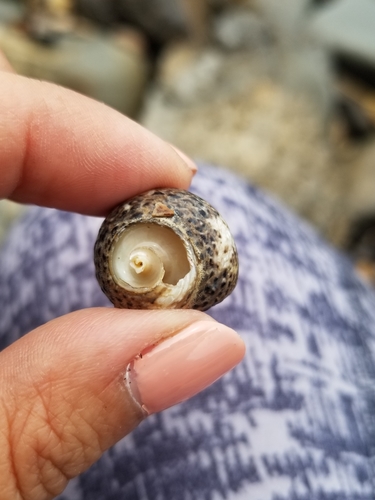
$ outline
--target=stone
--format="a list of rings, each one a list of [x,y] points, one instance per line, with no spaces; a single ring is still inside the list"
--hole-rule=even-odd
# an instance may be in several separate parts
[[[149,96],[142,117],[142,124],[195,158],[226,166],[260,186],[275,193],[299,213],[310,220],[332,239],[339,239],[342,228],[340,220],[343,214],[339,199],[342,192],[338,189],[330,193],[331,182],[341,183],[336,170],[331,170],[329,145],[323,140],[324,118],[304,96],[289,92],[269,76],[264,67],[263,58],[252,57],[249,53],[226,55],[212,50],[187,58],[187,49],[176,49],[183,60],[188,61],[183,71],[176,52],[164,66],[163,78]]]
[[[138,27],[153,41],[162,44],[176,40],[187,36],[198,44],[203,44],[208,42],[211,36],[211,25],[217,13],[248,3],[248,0],[76,0],[77,9],[80,14],[105,25],[114,25],[120,23],[130,23]]]
[[[375,68],[375,4],[373,0],[341,0],[328,3],[323,7],[317,9],[312,16],[310,23],[310,30],[321,42],[333,52],[341,54],[370,65],[373,68]]]
[[[228,167],[262,188],[271,192],[317,228],[329,241],[344,247],[353,223],[364,213],[375,213],[374,196],[375,187],[366,181],[372,173],[371,150],[375,145],[371,139],[366,147],[336,138],[334,128],[340,125],[340,120],[333,112],[335,89],[329,65],[317,48],[312,71],[307,68],[310,55],[314,53],[315,47],[303,41],[300,55],[286,45],[265,43],[261,50],[246,49],[229,52],[213,47],[199,48],[190,43],[169,45],[161,59],[156,82],[146,99],[141,119],[144,125],[194,158]]]
[[[256,13],[245,7],[238,6],[223,12],[216,16],[213,22],[213,26],[214,40],[223,47],[229,50],[239,50],[247,48],[259,48],[271,38],[271,34],[261,17]]]
[[[127,115],[134,116],[138,110],[148,78],[149,70],[143,35],[132,30],[120,30],[107,35],[89,27],[78,29],[59,38],[54,43],[46,44],[33,40],[19,26],[0,26],[0,48],[5,54],[17,72],[29,77],[50,81],[77,91],[103,102]]]
[[[185,34],[187,26],[182,0],[120,0],[116,1],[112,0],[77,0],[76,4],[79,13],[102,24],[114,25],[120,22],[129,24],[130,23],[140,28],[149,37],[158,42],[163,42]]]
[[[1,22],[5,24],[12,23],[20,22],[24,17],[25,11],[24,5],[16,1],[8,0],[2,0],[0,3],[0,18]]]

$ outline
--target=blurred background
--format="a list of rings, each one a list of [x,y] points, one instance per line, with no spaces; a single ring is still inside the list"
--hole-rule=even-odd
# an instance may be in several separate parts
[[[360,273],[375,286],[375,0],[4,0],[0,0],[0,47],[16,70],[23,75],[55,82],[104,102],[138,121],[194,158],[225,166],[271,193],[309,222],[330,242],[350,255]],[[3,200],[0,204],[0,243],[24,208]]]

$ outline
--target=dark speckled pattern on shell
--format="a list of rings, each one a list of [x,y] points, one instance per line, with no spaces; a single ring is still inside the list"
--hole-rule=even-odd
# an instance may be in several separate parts
[[[190,308],[205,310],[220,302],[232,292],[237,282],[238,272],[238,259],[236,247],[228,227],[216,210],[204,200],[187,191],[168,188],[152,190],[128,200],[113,210],[103,223],[100,229],[94,250],[94,257],[97,279],[103,291],[115,306],[121,308],[150,309],[161,307],[155,304],[156,297],[153,291],[142,294],[129,292],[115,282],[110,271],[109,264],[113,247],[120,236],[129,225],[142,222],[158,224],[171,228],[184,241],[189,241],[194,251],[197,262],[197,277],[193,286],[182,302],[172,303],[171,308]],[[174,216],[160,217],[152,216],[156,203],[161,203],[174,210]]]

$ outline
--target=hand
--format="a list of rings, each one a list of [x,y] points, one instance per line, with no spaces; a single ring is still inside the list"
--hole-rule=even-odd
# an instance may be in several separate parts
[[[87,469],[107,449],[137,426],[148,414],[160,411],[199,392],[240,361],[244,352],[243,343],[235,332],[197,311],[133,311],[99,308],[79,311],[54,320],[33,331],[0,353],[0,495],[2,500],[44,500],[59,494],[70,479]],[[125,117],[101,104],[67,90],[46,83],[34,81],[12,74],[8,66],[0,62],[0,195],[17,201],[91,214],[103,214],[128,197],[155,187],[188,188],[194,169],[190,161],[182,158],[173,148]]]

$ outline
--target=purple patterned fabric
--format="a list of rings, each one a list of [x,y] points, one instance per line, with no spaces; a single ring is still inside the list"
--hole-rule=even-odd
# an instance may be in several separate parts
[[[111,449],[88,471],[72,481],[58,500],[375,500],[374,471],[375,437],[375,296],[356,276],[349,261],[323,242],[312,229],[279,204],[231,174],[210,166],[202,166],[191,189],[213,204],[227,220],[237,242],[240,259],[240,278],[235,293],[209,312],[217,319],[240,331],[247,345],[247,357],[237,368],[195,398],[148,419],[134,432]],[[15,228],[0,253],[0,350],[46,320],[83,307],[109,305],[95,281],[91,249],[101,220],[42,208],[32,208]]]

